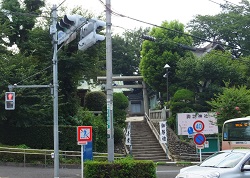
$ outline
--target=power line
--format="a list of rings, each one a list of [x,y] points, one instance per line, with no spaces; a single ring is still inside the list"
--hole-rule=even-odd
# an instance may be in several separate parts
[[[61,2],[56,9],[57,10],[60,6],[66,2],[66,0],[65,0]]]
[[[42,73],[44,71],[50,68],[51,68],[52,65],[50,65],[45,68],[34,74],[23,79],[17,83],[15,84],[20,84],[20,83],[29,79],[37,75]]]
[[[191,34],[186,33],[176,30],[164,27],[151,23],[130,17],[126,15],[118,13],[109,8],[104,4],[102,0],[99,0],[101,4],[102,4],[111,11],[112,14],[117,16],[120,17],[128,18],[128,19],[136,21],[142,23],[156,27],[164,29],[170,31],[178,33],[184,35],[189,36],[193,38],[198,39],[204,42],[207,42],[221,45],[227,47],[234,49],[242,50],[243,51],[250,52],[250,50],[249,50],[242,48],[235,48],[235,46],[227,45],[220,42],[217,42],[202,38],[203,37],[199,37]],[[217,2],[212,1],[215,3]],[[208,0],[211,1],[213,0]]]

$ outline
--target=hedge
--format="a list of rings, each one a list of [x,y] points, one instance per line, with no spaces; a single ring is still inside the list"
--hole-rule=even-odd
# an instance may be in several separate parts
[[[156,165],[152,162],[154,161],[141,161],[129,159],[122,159],[114,161],[114,163],[106,162],[88,161],[84,163],[84,177],[87,178],[109,178],[107,177],[114,178],[156,178]]]

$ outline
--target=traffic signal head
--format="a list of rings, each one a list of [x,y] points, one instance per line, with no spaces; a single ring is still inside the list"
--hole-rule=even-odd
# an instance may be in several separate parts
[[[5,95],[5,109],[8,110],[14,110],[15,108],[15,92],[6,92]]]
[[[86,21],[87,20],[83,17],[79,15],[75,14],[73,15],[64,15],[63,19],[62,19],[57,23],[56,27],[58,31],[62,31],[66,33],[74,32],[74,30],[75,30],[83,25]]]
[[[101,28],[102,30],[105,27],[106,23],[106,22],[94,19],[90,19],[89,21],[90,22],[86,24],[81,28],[80,35],[80,39],[81,39],[78,44],[78,49],[83,51],[95,44],[98,41],[102,41],[106,38],[105,37],[104,35],[97,34],[97,32],[96,31]]]
[[[56,24],[56,28],[58,32],[58,43],[59,45],[64,42],[68,40],[72,41],[76,37],[73,34],[75,33],[76,29],[80,28],[86,21],[87,20],[83,17],[75,14],[76,15],[66,15]]]

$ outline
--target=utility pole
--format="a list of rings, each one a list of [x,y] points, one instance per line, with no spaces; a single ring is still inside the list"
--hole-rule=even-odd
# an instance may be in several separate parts
[[[58,127],[58,68],[57,49],[58,45],[57,35],[57,31],[55,30],[54,31],[52,30],[53,32],[53,38],[52,42],[54,50],[52,62],[53,64],[53,97],[54,115],[54,178],[59,178],[59,146]],[[56,29],[57,17],[57,9],[56,5],[53,5],[52,10],[52,29],[54,29]]]
[[[113,162],[114,160],[114,137],[113,118],[113,94],[112,77],[113,73],[112,72],[112,48],[111,29],[111,7],[110,0],[106,0],[106,74],[107,80],[106,80],[107,100],[107,132],[108,152],[108,160],[109,162]]]

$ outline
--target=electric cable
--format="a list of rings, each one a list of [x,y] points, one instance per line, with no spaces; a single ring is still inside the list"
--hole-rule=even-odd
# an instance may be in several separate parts
[[[102,0],[99,0],[105,7],[106,8],[110,10],[111,12],[111,14],[121,17],[127,18],[132,20],[136,21],[149,25],[160,28],[170,31],[184,35],[189,36],[193,38],[201,40],[201,41],[206,42],[217,44],[227,47],[234,49],[237,49],[243,51],[250,52],[250,50],[249,50],[242,48],[235,48],[235,46],[233,46],[221,43],[222,42],[217,42],[199,37],[198,36],[186,33],[176,30],[164,27],[151,23],[137,19],[132,17],[126,16],[126,15],[115,12],[104,4]]]

